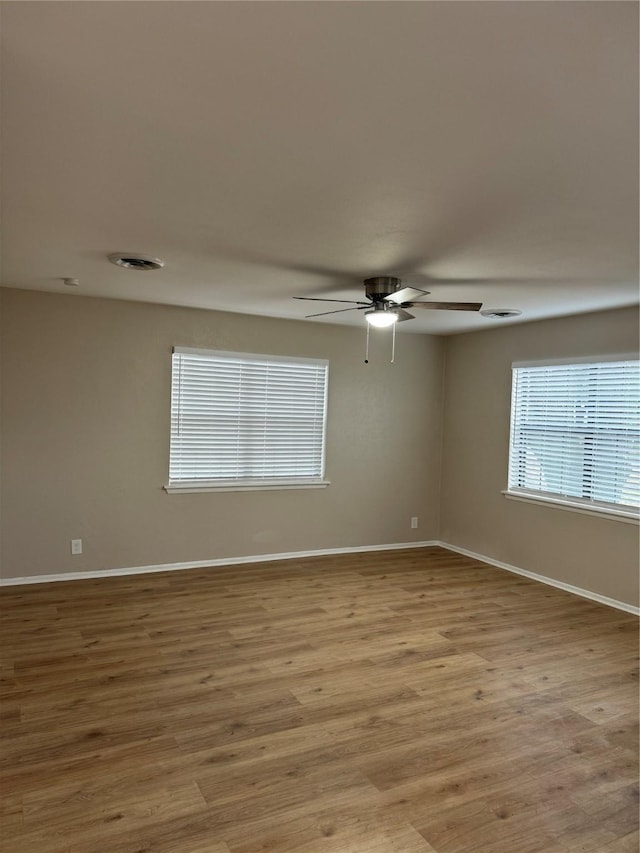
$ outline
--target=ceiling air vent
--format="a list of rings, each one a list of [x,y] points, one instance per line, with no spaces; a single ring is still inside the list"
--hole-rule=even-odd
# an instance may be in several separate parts
[[[126,269],[141,270],[156,270],[164,267],[164,261],[159,259],[144,255],[129,253],[115,253],[108,256],[109,261]]]
[[[499,308],[493,308],[489,309],[485,309],[480,311],[481,316],[489,318],[507,318],[521,315],[521,311],[517,309]]]

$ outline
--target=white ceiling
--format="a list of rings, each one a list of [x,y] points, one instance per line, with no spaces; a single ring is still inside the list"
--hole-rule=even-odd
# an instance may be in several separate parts
[[[487,307],[520,308],[526,320],[632,304],[638,301],[638,4],[625,2],[75,2],[3,3],[3,285],[297,318],[312,311],[292,295],[361,299],[361,278],[377,274],[403,274],[438,300],[481,301]],[[443,334],[497,324],[473,314],[423,311],[401,330]],[[108,264],[106,254],[120,250],[160,256],[167,264],[160,272],[131,272]],[[309,322],[364,323],[360,311]],[[71,291],[59,279],[79,277],[81,286]]]

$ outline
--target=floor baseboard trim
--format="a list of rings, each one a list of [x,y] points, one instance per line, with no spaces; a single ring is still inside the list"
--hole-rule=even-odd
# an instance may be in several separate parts
[[[583,598],[591,600],[640,617],[640,607],[617,600],[586,589],[582,588],[508,564],[458,546],[443,542],[438,542],[437,545],[443,548],[462,555],[541,583],[555,587]]]
[[[69,572],[37,576],[16,577],[0,579],[0,587],[124,576],[204,568],[213,568],[248,564],[344,554],[431,547],[440,547],[487,564],[582,597],[640,617],[640,608],[636,606],[545,576],[518,567],[443,541],[430,540],[424,541],[334,548],[237,557],[220,558],[206,560],[78,572]]]
[[[79,572],[69,572],[37,576],[16,577],[0,579],[0,586],[9,586],[79,580],[184,570],[200,568],[211,568],[256,563],[308,558],[312,557],[378,551],[431,547],[438,545],[437,540],[426,541],[345,547],[249,556],[221,558],[206,560],[99,570]]]

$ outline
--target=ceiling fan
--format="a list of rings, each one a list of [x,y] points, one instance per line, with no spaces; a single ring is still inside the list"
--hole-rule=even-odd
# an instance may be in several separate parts
[[[397,322],[413,319],[414,315],[408,312],[406,308],[422,308],[434,310],[480,311],[483,303],[467,302],[443,302],[417,301],[420,297],[429,296],[429,291],[411,287],[402,287],[402,279],[392,276],[378,276],[363,280],[367,301],[360,301],[336,299],[327,299],[319,297],[293,297],[296,299],[310,301],[319,301],[351,304],[353,307],[315,313],[304,317],[309,318],[355,310],[365,311],[365,317],[369,325],[380,327],[392,326]]]

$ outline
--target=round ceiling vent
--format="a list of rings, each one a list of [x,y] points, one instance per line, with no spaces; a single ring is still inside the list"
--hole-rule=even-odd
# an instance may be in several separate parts
[[[127,269],[142,270],[156,270],[164,267],[164,261],[159,259],[144,255],[129,253],[115,253],[108,256],[109,261],[117,265]]]
[[[507,318],[521,315],[521,311],[517,309],[501,308],[492,308],[486,309],[480,311],[481,316],[491,318]]]

